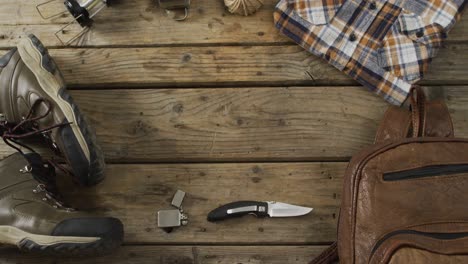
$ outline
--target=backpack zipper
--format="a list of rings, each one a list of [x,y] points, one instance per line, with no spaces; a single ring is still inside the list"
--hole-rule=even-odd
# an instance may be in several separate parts
[[[429,166],[413,169],[402,171],[386,173],[383,174],[383,181],[395,181],[415,179],[422,178],[440,176],[450,175],[462,173],[468,173],[468,164],[455,164],[453,165],[437,165]]]

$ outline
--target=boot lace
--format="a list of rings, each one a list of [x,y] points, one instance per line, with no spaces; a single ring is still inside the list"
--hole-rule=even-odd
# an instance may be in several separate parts
[[[32,152],[36,152],[34,150],[23,143],[19,142],[19,140],[30,137],[35,135],[42,134],[49,142],[54,150],[58,152],[57,146],[50,139],[49,133],[54,129],[72,124],[69,122],[63,123],[46,127],[38,130],[38,121],[47,117],[52,111],[52,106],[50,102],[42,98],[40,98],[34,102],[29,111],[26,117],[23,117],[23,120],[17,124],[11,124],[7,122],[4,116],[0,116],[0,131],[3,131],[1,136],[4,142],[9,146],[21,153],[24,154],[20,147],[27,149]],[[43,115],[38,116],[34,116],[36,108],[41,104],[45,105],[47,110]]]
[[[22,121],[15,125],[9,123],[3,115],[0,115],[0,125],[1,137],[6,144],[19,152],[19,153],[24,154],[21,148],[27,149],[29,151],[35,153],[33,149],[18,140],[41,134],[42,134],[54,151],[58,154],[60,153],[56,145],[51,139],[50,134],[53,129],[66,126],[72,124],[69,122],[63,123],[39,129],[38,128],[38,121],[47,117],[52,111],[52,106],[50,102],[42,98],[40,98],[33,103],[26,117],[23,117]],[[47,163],[64,172],[69,175],[73,173],[62,166],[57,162],[51,158]],[[46,106],[46,112],[42,115],[34,117],[35,109],[42,104]]]

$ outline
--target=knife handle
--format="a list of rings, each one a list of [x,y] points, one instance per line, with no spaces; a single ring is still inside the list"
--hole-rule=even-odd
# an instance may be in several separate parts
[[[252,214],[259,218],[268,217],[268,205],[266,202],[248,201],[239,201],[230,203],[229,203],[211,211],[208,215],[207,220],[211,222],[219,221],[232,218],[239,217],[249,214]]]

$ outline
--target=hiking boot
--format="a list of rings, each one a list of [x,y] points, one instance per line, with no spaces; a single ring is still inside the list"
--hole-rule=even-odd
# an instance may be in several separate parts
[[[28,154],[15,153],[0,162],[0,243],[14,245],[22,250],[45,253],[81,255],[99,254],[104,253],[116,248],[123,242],[123,226],[119,219],[107,217],[95,217],[89,214],[77,211],[64,205],[60,200],[55,184],[55,169],[49,164],[43,163],[40,156],[36,153]]]
[[[19,46],[0,58],[0,129],[7,144],[17,149],[17,145],[33,150],[20,143],[20,139],[36,135],[41,135],[46,139],[53,150],[65,158],[66,162],[70,165],[72,173],[78,183],[88,186],[96,184],[103,180],[104,160],[102,152],[96,141],[95,134],[90,127],[67,91],[62,75],[47,50],[34,35],[30,35],[19,44]]]

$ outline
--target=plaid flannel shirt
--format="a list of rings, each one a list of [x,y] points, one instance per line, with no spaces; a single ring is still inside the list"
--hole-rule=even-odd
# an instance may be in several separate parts
[[[280,32],[290,38],[310,52],[326,60],[331,64],[374,92],[382,95],[388,102],[399,105],[404,102],[412,85],[421,79],[426,71],[431,60],[436,54],[448,32],[460,17],[461,12],[467,0],[281,0],[276,7],[274,15],[275,23]]]

